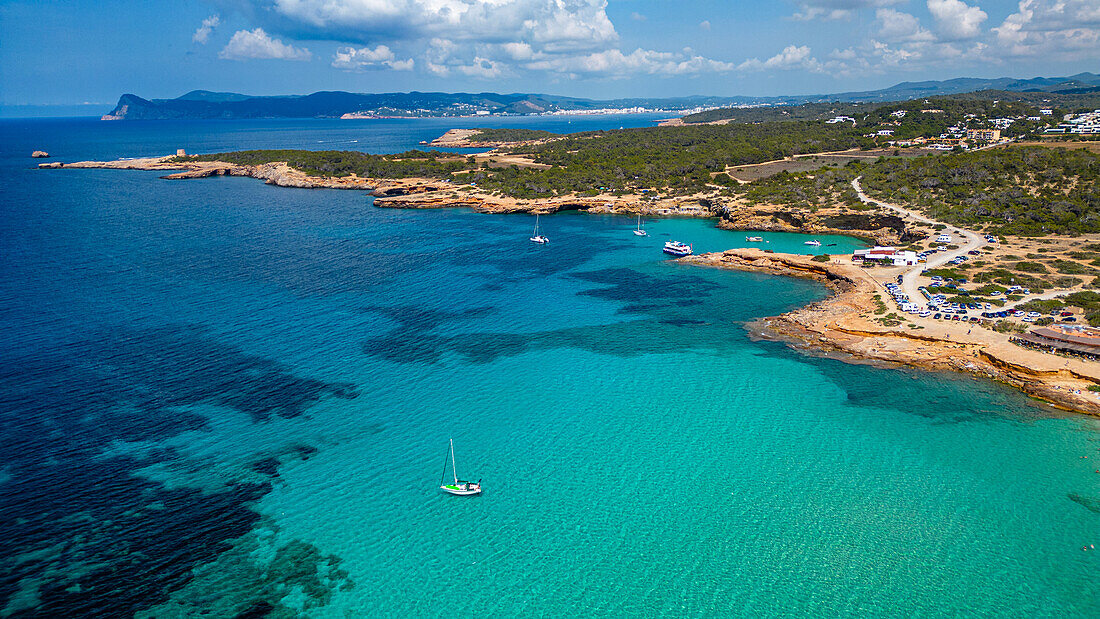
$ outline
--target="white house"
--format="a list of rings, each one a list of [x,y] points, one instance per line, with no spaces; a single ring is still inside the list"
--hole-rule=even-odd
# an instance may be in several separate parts
[[[871,261],[881,263],[887,263],[895,266],[916,265],[919,259],[914,251],[900,251],[893,247],[876,246],[872,248],[855,250],[852,257],[853,262],[858,262]]]
[[[952,240],[950,236],[946,234],[941,234],[937,237],[935,242],[940,243],[950,243]]]
[[[878,130],[876,134],[878,136],[892,136],[894,132],[893,130],[885,129],[881,130]]]

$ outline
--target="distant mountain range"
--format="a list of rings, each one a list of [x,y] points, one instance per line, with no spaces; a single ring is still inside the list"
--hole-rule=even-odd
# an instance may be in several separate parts
[[[1030,79],[1002,78],[993,79],[959,78],[943,81],[903,82],[882,90],[806,96],[757,97],[736,96],[732,97],[696,96],[673,98],[635,98],[596,100],[543,94],[453,93],[355,93],[328,91],[305,95],[257,96],[196,90],[174,99],[145,99],[133,94],[123,94],[112,112],[102,117],[107,120],[294,118],[332,118],[350,115],[365,117],[424,117],[467,116],[487,113],[520,115],[564,111],[641,108],[657,110],[682,111],[704,107],[728,107],[742,105],[777,105],[827,101],[854,102],[894,101],[986,90],[1075,94],[1100,91],[1100,74],[1081,73],[1067,77],[1038,77]]]

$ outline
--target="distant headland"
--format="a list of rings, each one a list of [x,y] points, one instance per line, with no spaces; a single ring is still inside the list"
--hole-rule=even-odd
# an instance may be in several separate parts
[[[885,102],[986,90],[1079,94],[1100,90],[1100,75],[1088,72],[1066,77],[1004,78],[987,79],[961,78],[939,81],[905,82],[880,90],[826,94],[760,97],[746,96],[690,96],[666,98],[624,98],[601,100],[532,93],[452,93],[430,92],[388,93],[358,93],[326,91],[303,95],[261,96],[196,90],[173,99],[146,99],[134,94],[123,94],[114,109],[102,116],[103,120],[230,119],[274,118],[398,118],[589,113],[630,113],[665,112],[683,115],[715,108],[793,105],[816,102]]]

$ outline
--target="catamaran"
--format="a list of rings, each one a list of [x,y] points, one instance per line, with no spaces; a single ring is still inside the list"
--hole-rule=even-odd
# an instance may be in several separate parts
[[[476,482],[465,481],[458,478],[454,458],[453,439],[450,439],[449,461],[453,472],[453,483],[449,484],[445,483],[448,460],[445,459],[445,464],[440,484],[441,490],[454,495],[467,496],[481,494],[481,489],[480,480]]]
[[[647,232],[643,228],[641,222],[640,215],[640,211],[638,215],[638,219],[637,228],[632,232],[638,236],[647,236]]]
[[[668,254],[676,256],[687,256],[692,254],[693,247],[678,241],[669,241],[664,244],[663,251]]]
[[[536,212],[536,221],[534,229],[533,236],[529,240],[536,243],[543,244],[549,243],[549,239],[546,237],[541,235],[539,231],[539,216]]]

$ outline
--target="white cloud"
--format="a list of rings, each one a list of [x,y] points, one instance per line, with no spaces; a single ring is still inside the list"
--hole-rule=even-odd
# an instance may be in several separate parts
[[[637,12],[631,12],[631,19],[635,21],[643,22],[647,20],[647,17]]]
[[[513,60],[529,60],[535,57],[535,53],[532,47],[528,44],[524,42],[509,42],[501,45],[501,51],[509,58]]]
[[[525,68],[534,70],[560,73],[573,76],[624,77],[640,74],[667,76],[682,75],[692,75],[708,72],[725,72],[735,69],[733,64],[709,59],[699,56],[639,49],[629,54],[623,54],[619,49],[612,49],[585,55],[552,57],[540,59],[526,64]]]
[[[927,6],[935,21],[939,32],[948,38],[957,40],[973,38],[981,34],[980,26],[988,17],[986,13],[977,6],[970,6],[960,0],[927,0]]]
[[[711,30],[711,24],[709,20],[705,20],[699,23],[699,27],[703,30],[707,31]]]
[[[196,43],[203,44],[207,43],[210,35],[213,31],[220,23],[220,16],[216,14],[202,20],[200,27],[195,31],[192,37],[192,41]]]
[[[311,54],[308,49],[298,48],[285,44],[281,40],[273,39],[261,28],[257,28],[251,31],[245,30],[237,31],[219,54],[219,58],[236,60],[261,59],[306,60],[311,59]]]
[[[823,20],[834,20],[850,18],[857,11],[862,9],[886,7],[906,2],[909,0],[804,0],[799,3],[799,10],[791,18],[802,21],[806,21],[818,19]]]
[[[335,68],[349,70],[362,70],[372,68],[388,67],[394,70],[405,71],[412,70],[415,64],[413,59],[398,60],[390,48],[385,45],[380,45],[373,49],[366,47],[357,49],[352,47],[341,47],[336,50],[331,65]]]
[[[459,65],[455,68],[458,72],[469,77],[473,77],[483,79],[491,79],[501,76],[504,71],[504,64],[485,58],[479,56],[474,58],[473,62],[467,65]]]
[[[738,70],[745,71],[780,70],[803,69],[817,72],[822,70],[822,65],[811,54],[809,46],[801,46],[789,45],[779,53],[763,61],[756,58],[748,59],[737,66]]]
[[[932,33],[922,27],[918,19],[913,15],[892,9],[885,8],[876,10],[876,17],[880,24],[878,36],[889,41],[930,41],[934,39]]]
[[[318,35],[344,40],[370,41],[388,38],[405,40],[444,37],[452,40],[497,43],[512,40],[525,40],[546,50],[595,50],[618,40],[618,35],[606,13],[607,0],[274,0],[270,8],[279,15]]]
[[[1019,2],[1017,12],[1009,15],[1000,26],[992,28],[1004,54],[1015,57],[1042,57],[1054,60],[1095,60],[1100,43],[1100,3],[1090,0],[1024,0]]]

